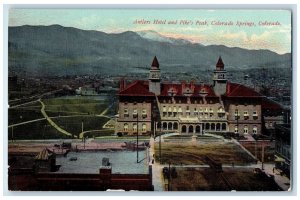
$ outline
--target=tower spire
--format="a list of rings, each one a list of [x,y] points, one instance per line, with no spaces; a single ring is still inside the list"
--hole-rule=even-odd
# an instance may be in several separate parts
[[[219,70],[224,70],[224,64],[221,57],[220,55],[216,65],[216,69]]]
[[[156,56],[155,56],[152,62],[152,63],[151,67],[158,68],[159,68],[159,63]]]
[[[152,62],[151,69],[150,67],[149,80],[149,91],[155,93],[156,95],[160,95],[161,90],[160,79],[160,74],[159,63],[156,56],[155,56]]]

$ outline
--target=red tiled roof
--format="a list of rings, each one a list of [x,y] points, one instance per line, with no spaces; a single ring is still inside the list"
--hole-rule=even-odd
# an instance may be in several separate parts
[[[226,96],[229,97],[249,97],[253,98],[257,97],[261,97],[263,96],[259,93],[250,88],[240,84],[235,83],[227,82],[226,92]]]
[[[119,92],[119,95],[122,96],[154,96],[154,93],[149,92],[149,86],[148,81],[137,80],[127,86],[126,87],[126,88]]]
[[[120,97],[121,96],[154,96],[154,93],[150,92],[149,91],[149,85],[148,81],[136,80],[138,81],[135,81],[129,85],[123,90],[119,92]],[[181,84],[163,83],[161,85],[161,95],[159,96],[169,96],[168,91],[173,88],[173,90],[175,94],[174,96],[184,96],[182,90],[182,86]],[[216,97],[216,96],[212,87],[208,85],[195,85],[194,91],[192,95],[192,97],[200,96],[199,92],[203,89],[207,92],[206,98],[207,97]],[[186,87],[191,87],[188,83]]]
[[[282,105],[272,100],[267,98],[263,98],[262,101],[262,109],[267,110],[282,110],[284,109]]]

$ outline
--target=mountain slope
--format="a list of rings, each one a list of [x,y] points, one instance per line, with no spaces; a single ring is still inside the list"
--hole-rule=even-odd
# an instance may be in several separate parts
[[[138,34],[130,31],[117,34],[109,34],[97,31],[87,31],[69,27],[63,27],[59,25],[45,26],[27,26],[9,27],[9,37],[8,41],[9,59],[9,70],[28,73],[36,75],[64,75],[106,73],[111,74],[117,74],[130,73],[138,70],[142,68],[148,69],[155,54],[160,61],[162,70],[168,70],[174,66],[184,66],[180,70],[187,68],[197,67],[205,69],[213,67],[220,54],[227,67],[233,67],[243,69],[251,67],[260,67],[264,66],[279,67],[291,67],[291,54],[279,55],[268,50],[248,50],[240,48],[231,48],[219,45],[204,46],[200,44],[174,42],[152,40],[142,37]]]

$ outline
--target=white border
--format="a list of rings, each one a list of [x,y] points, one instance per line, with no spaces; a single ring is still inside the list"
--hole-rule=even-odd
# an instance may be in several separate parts
[[[3,91],[3,98],[0,98],[0,104],[3,115],[0,121],[3,132],[3,136],[5,140],[0,140],[3,147],[3,154],[0,153],[4,162],[3,166],[0,165],[2,170],[7,166],[7,97],[7,73],[8,75],[7,66],[7,17],[9,7],[22,8],[27,7],[42,8],[40,7],[55,8],[61,7],[68,8],[94,8],[99,7],[112,8],[110,7],[118,8],[122,7],[135,8],[147,7],[158,8],[237,8],[273,9],[289,9],[293,10],[292,30],[293,34],[293,46],[292,50],[293,58],[293,99],[292,103],[293,109],[293,127],[292,127],[294,139],[293,152],[294,167],[293,172],[293,190],[291,193],[279,192],[265,192],[261,193],[251,192],[240,192],[236,193],[220,192],[191,192],[169,193],[165,192],[161,193],[156,192],[128,193],[107,193],[99,192],[95,193],[87,192],[54,192],[50,193],[46,192],[41,193],[33,192],[7,192],[7,176],[5,176],[6,172],[2,171],[3,179],[4,181],[0,184],[1,190],[4,189],[4,195],[23,196],[36,196],[31,198],[36,198],[37,195],[50,195],[50,198],[57,198],[52,195],[67,196],[74,196],[71,198],[78,198],[82,199],[82,196],[89,195],[90,198],[95,195],[113,195],[120,196],[143,195],[141,198],[148,198],[145,196],[163,196],[172,195],[172,198],[178,198],[175,196],[184,196],[188,195],[188,198],[193,198],[189,195],[203,195],[207,197],[210,196],[227,196],[224,198],[235,198],[238,196],[244,196],[241,198],[247,198],[247,196],[253,196],[254,197],[272,195],[272,198],[282,198],[284,196],[288,195],[293,198],[296,197],[299,186],[298,186],[297,181],[299,177],[299,173],[297,173],[298,166],[296,157],[297,153],[297,144],[300,144],[299,139],[296,134],[298,132],[296,124],[297,124],[298,120],[295,113],[300,112],[297,106],[297,94],[296,89],[298,85],[297,80],[298,70],[296,69],[297,53],[297,27],[299,27],[299,21],[297,21],[297,9],[296,5],[287,5],[282,3],[297,3],[297,1],[281,1],[273,0],[272,3],[280,3],[282,4],[265,4],[267,1],[250,1],[257,4],[256,5],[248,4],[250,2],[230,1],[226,1],[226,3],[234,3],[235,5],[224,4],[222,5],[212,5],[215,4],[224,3],[224,1],[218,0],[219,1],[213,0],[209,1],[210,5],[204,4],[200,5],[187,5],[198,3],[196,0],[186,0],[183,2],[165,1],[162,3],[169,3],[174,5],[157,4],[162,2],[158,0],[147,1],[143,3],[145,5],[128,5],[131,4],[137,4],[141,2],[129,0],[124,5],[122,1],[118,1],[114,0],[102,2],[87,0],[83,2],[86,4],[66,4],[66,1],[62,0],[61,1],[57,0],[42,2],[36,1],[27,1],[25,5],[23,0],[11,0],[13,1],[4,0],[3,4],[18,3],[22,5],[4,5],[0,10],[0,14],[2,10],[1,18],[3,22],[3,26],[1,26],[1,33],[4,35],[1,38],[1,43],[3,47],[3,53],[0,58],[3,62],[3,72],[0,78]],[[98,3],[103,3],[107,5],[95,5]],[[93,5],[89,5],[85,3],[92,3]]]

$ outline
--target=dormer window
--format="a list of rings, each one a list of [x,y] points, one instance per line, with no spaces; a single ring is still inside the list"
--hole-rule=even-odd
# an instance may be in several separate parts
[[[168,95],[171,96],[175,96],[177,94],[177,90],[173,87],[168,90]]]
[[[202,88],[199,93],[199,95],[203,97],[207,95],[208,93],[206,89],[204,88]]]
[[[193,91],[189,88],[188,87],[184,89],[186,90],[183,91],[184,96],[191,96],[193,93]]]

